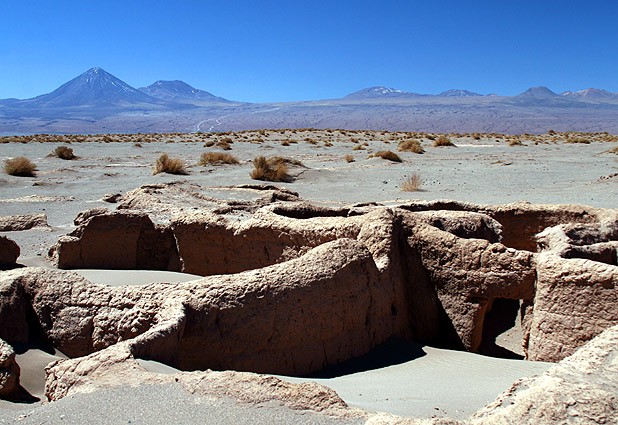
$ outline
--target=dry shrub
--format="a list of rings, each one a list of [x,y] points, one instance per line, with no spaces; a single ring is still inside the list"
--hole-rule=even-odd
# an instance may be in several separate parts
[[[290,146],[290,141],[288,140],[283,140],[281,143],[282,146]]]
[[[365,148],[366,147],[362,144],[358,144],[351,150],[364,150]]]
[[[14,158],[5,160],[4,170],[7,174],[15,176],[31,177],[35,175],[36,165],[31,162],[28,158],[24,157],[18,157]]]
[[[182,160],[178,158],[171,158],[166,154],[162,154],[157,160],[153,171],[153,175],[161,173],[176,174],[180,174],[184,175],[188,173]]]
[[[277,161],[284,158],[278,157],[268,159],[263,156],[259,156],[253,159],[253,164],[254,168],[250,174],[250,177],[255,180],[279,182],[290,182],[294,179],[288,174],[288,167],[285,161]]]
[[[391,151],[379,151],[369,155],[369,158],[376,157],[380,157],[380,158],[394,162],[402,162],[402,159],[395,153]]]
[[[301,161],[291,158],[284,157],[278,156],[274,156],[269,158],[268,157],[268,162],[274,165],[281,164],[292,165],[297,166],[304,167],[304,165]]]
[[[65,160],[72,160],[72,159],[76,158],[72,149],[66,146],[59,146],[54,149],[53,154],[56,157]]]
[[[216,152],[210,152],[208,153],[203,153],[200,158],[198,165],[204,166],[207,165],[233,164],[237,164],[239,163],[238,159],[234,156],[228,153]]]
[[[565,143],[572,144],[589,144],[591,143],[590,140],[582,137],[569,137],[565,142]]]
[[[524,144],[518,139],[509,139],[508,141],[508,145],[511,146],[521,146]]]
[[[411,139],[409,140],[405,140],[400,142],[398,146],[398,151],[407,152],[411,152],[419,154],[423,154],[425,152],[421,145],[420,141],[416,139]]]
[[[455,146],[448,137],[444,135],[440,135],[440,136],[436,138],[433,142],[433,146],[436,147]]]
[[[401,189],[406,192],[415,192],[421,190],[422,180],[418,173],[412,173],[409,177],[405,179],[401,185]]]
[[[215,146],[221,149],[226,150],[230,150],[232,149],[231,145],[233,142],[232,138],[226,137],[216,143]]]
[[[215,143],[216,142],[209,140],[211,141],[207,141],[204,143],[204,147],[210,147],[214,145]]]
[[[348,154],[344,156],[345,161],[348,163],[355,162],[355,159],[353,155],[349,154]]]
[[[616,147],[615,147],[604,152],[605,153],[617,154],[618,156],[618,146]]]

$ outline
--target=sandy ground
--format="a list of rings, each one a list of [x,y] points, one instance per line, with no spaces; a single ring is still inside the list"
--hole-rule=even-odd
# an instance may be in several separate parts
[[[326,371],[327,378],[299,378],[283,376],[277,377],[293,382],[313,381],[332,388],[351,406],[371,412],[386,412],[402,416],[422,418],[443,417],[464,419],[493,400],[517,379],[542,373],[550,367],[551,363],[498,359],[475,354],[404,343],[397,343],[385,349],[379,348],[363,358]],[[159,388],[151,385],[135,389],[119,389],[100,391],[93,395],[79,395],[49,404],[19,404],[0,401],[0,423],[16,420],[26,413],[33,422],[18,422],[23,423],[35,423],[39,420],[65,415],[65,420],[75,420],[79,424],[80,413],[66,410],[73,404],[94,403],[93,412],[103,418],[109,418],[112,423],[124,423],[135,415],[142,420],[145,411],[155,408],[153,399],[162,392],[173,391],[164,387]],[[49,362],[64,357],[61,353],[49,354],[35,349],[16,356],[22,370],[21,384],[34,397],[44,400],[44,368]],[[143,398],[140,408],[123,417],[121,411],[108,413],[105,402],[112,402],[127,391],[131,400],[146,391],[149,395]],[[206,400],[202,397],[185,394],[186,402],[205,409],[204,403],[216,410],[223,407],[230,411],[247,409],[230,400]],[[170,374],[179,371],[162,363],[146,360],[139,360],[140,365],[151,372]],[[276,407],[261,406],[257,411],[277,411]],[[296,422],[296,412],[287,412],[280,415],[291,415]],[[181,397],[184,391],[178,387],[176,397]],[[165,423],[164,422],[139,422],[133,423]]]
[[[50,424],[90,425],[133,424],[141,425],[148,424],[210,424],[233,425],[246,423],[263,425],[278,424],[323,425],[343,425],[362,424],[364,420],[333,418],[312,412],[284,409],[274,404],[263,404],[258,407],[240,404],[231,399],[203,397],[188,393],[178,385],[144,385],[136,387],[119,387],[101,390],[94,393],[85,393],[69,396],[58,401],[34,408],[30,406],[18,406],[14,409],[0,409],[0,424],[14,423],[31,425]]]
[[[445,417],[464,419],[493,400],[517,379],[542,373],[550,367],[551,363],[498,359],[471,353],[448,350],[425,346],[418,348],[418,357],[405,362],[376,369],[367,370],[329,378],[311,380],[334,389],[349,405],[373,412],[387,412],[401,416],[422,418]],[[301,382],[307,379],[285,377],[292,382]]]
[[[367,156],[379,150],[397,150],[397,137],[388,133],[372,132],[353,135],[356,141],[337,133],[306,132],[296,134],[265,133],[256,141],[245,135],[226,135],[233,138],[231,153],[240,160],[240,165],[196,166],[200,154],[221,149],[204,146],[204,141],[188,136],[171,136],[167,141],[143,142],[141,148],[129,143],[84,142],[70,144],[79,158],[69,161],[47,156],[59,143],[0,143],[0,160],[24,155],[37,164],[37,177],[17,177],[0,174],[0,215],[47,213],[50,228],[1,233],[18,242],[22,249],[21,264],[50,266],[43,257],[57,238],[73,229],[73,220],[77,213],[90,208],[115,206],[100,200],[105,194],[126,192],[144,184],[178,181],[189,181],[203,186],[205,195],[223,198],[248,196],[224,187],[257,182],[249,177],[253,157],[278,155],[301,160],[304,166],[291,168],[296,182],[277,184],[299,193],[301,197],[313,202],[334,205],[375,202],[393,205],[415,199],[451,199],[479,203],[505,203],[525,200],[536,203],[574,203],[618,209],[618,155],[604,152],[617,146],[617,142],[593,142],[589,144],[543,143],[537,144],[522,137],[523,146],[509,146],[505,138],[486,137],[476,140],[471,137],[451,138],[458,147],[432,147],[429,140],[423,139],[424,154],[398,152],[404,162],[398,163]],[[374,411],[387,411],[403,415],[427,417],[438,416],[465,417],[492,400],[516,379],[545,371],[548,364],[499,359],[420,346],[414,356],[396,364],[316,380],[335,389],[351,405]],[[332,423],[326,418],[268,407],[251,409],[228,400],[204,400],[171,387],[144,387],[134,389],[122,388],[75,396],[44,406],[0,403],[0,423],[10,423],[25,415],[18,423],[196,423],[237,423],[250,417],[252,423]],[[113,285],[187,281],[198,277],[179,273],[145,273],[129,271],[80,270],[81,274],[97,283]],[[17,358],[22,370],[22,383],[33,396],[42,396],[43,365],[57,357],[32,349]],[[181,158],[188,166],[189,174],[185,176],[162,174],[152,175],[152,166],[162,152]],[[403,192],[399,186],[410,173],[419,173],[423,181],[421,192]],[[168,410],[159,408],[160,399],[180,413],[175,419]],[[281,140],[295,137],[299,141],[283,147]],[[144,364],[161,372],[171,372],[161,366]],[[519,338],[503,335],[504,345]],[[344,161],[344,155],[353,155],[354,162]],[[352,149],[366,143],[362,151]]]

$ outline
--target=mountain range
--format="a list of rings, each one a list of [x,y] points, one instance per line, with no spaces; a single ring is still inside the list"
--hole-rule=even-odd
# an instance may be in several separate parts
[[[533,87],[516,96],[485,95],[461,89],[451,89],[435,95],[415,93],[382,86],[369,87],[349,94],[339,99],[300,102],[254,103],[232,101],[193,87],[182,81],[157,81],[147,87],[135,88],[102,69],[95,66],[51,92],[29,99],[0,99],[0,134],[55,133],[197,131],[234,130],[265,128],[299,127],[402,130],[415,131],[443,131],[542,132],[550,128],[566,131],[618,131],[618,94],[595,88],[558,94],[545,87]]]
[[[185,82],[177,80],[171,81],[166,81],[160,80],[148,86],[140,88],[140,91],[152,97],[162,100],[186,104],[190,104],[199,105],[205,103],[229,103],[230,101],[221,97],[216,96],[206,91],[194,88]]]

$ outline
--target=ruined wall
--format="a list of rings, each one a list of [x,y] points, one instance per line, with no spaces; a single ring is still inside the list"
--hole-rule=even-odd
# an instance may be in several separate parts
[[[70,272],[38,269],[18,269],[0,274],[0,337],[11,344],[26,343],[39,336],[70,356],[82,356],[125,342],[133,356],[153,359],[186,369],[230,369],[302,375],[364,354],[392,336],[431,344],[477,352],[481,347],[487,313],[497,300],[523,300],[525,345],[529,359],[558,361],[616,321],[616,266],[588,260],[561,258],[557,252],[567,234],[570,246],[579,234],[579,248],[613,243],[616,234],[608,221],[594,223],[604,232],[562,229],[537,242],[548,252],[537,254],[504,245],[504,224],[484,213],[459,210],[447,203],[448,210],[418,211],[381,207],[346,209],[313,208],[305,204],[268,205],[240,221],[212,212],[184,213],[166,225],[154,225],[148,214],[132,212],[95,212],[81,216],[78,228],[52,249],[59,266],[74,267],[180,270],[210,276],[183,284],[112,288],[93,284]]]

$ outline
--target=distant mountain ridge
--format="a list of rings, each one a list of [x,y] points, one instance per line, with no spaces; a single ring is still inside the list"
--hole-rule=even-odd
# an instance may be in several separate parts
[[[168,101],[183,103],[200,104],[205,102],[228,103],[232,101],[216,96],[209,92],[195,88],[184,82],[179,80],[168,81],[160,80],[146,87],[139,88],[140,91],[152,97]]]
[[[375,86],[373,87],[365,88],[355,92],[349,94],[344,97],[344,99],[366,99],[389,98],[396,98],[417,97],[422,95],[417,93],[407,92],[398,89],[381,86]]]
[[[435,95],[431,94],[424,94],[413,92],[409,92],[398,89],[381,86],[374,86],[372,87],[362,89],[344,96],[344,99],[380,99],[397,98],[401,99],[406,98],[431,97],[471,97],[484,96],[484,95],[467,90],[459,89],[453,89],[447,90]]]
[[[81,74],[49,93],[29,99],[0,99],[0,134],[142,132],[193,131],[226,131],[262,128],[329,128],[459,132],[543,132],[552,129],[564,131],[612,131],[618,133],[618,94],[600,89],[589,89],[558,94],[543,86],[533,87],[516,96],[485,95],[462,89],[452,89],[436,94],[420,94],[384,86],[369,87],[349,94],[343,98],[290,102],[250,103],[230,101],[193,87],[182,81],[157,81],[149,86],[137,89],[96,66]]]
[[[613,93],[606,90],[593,88],[582,90],[575,92],[568,91],[561,94],[563,96],[572,99],[580,100],[585,101],[618,101],[618,93]]]
[[[436,96],[447,97],[472,97],[483,96],[485,95],[461,89],[450,89],[439,94]]]

